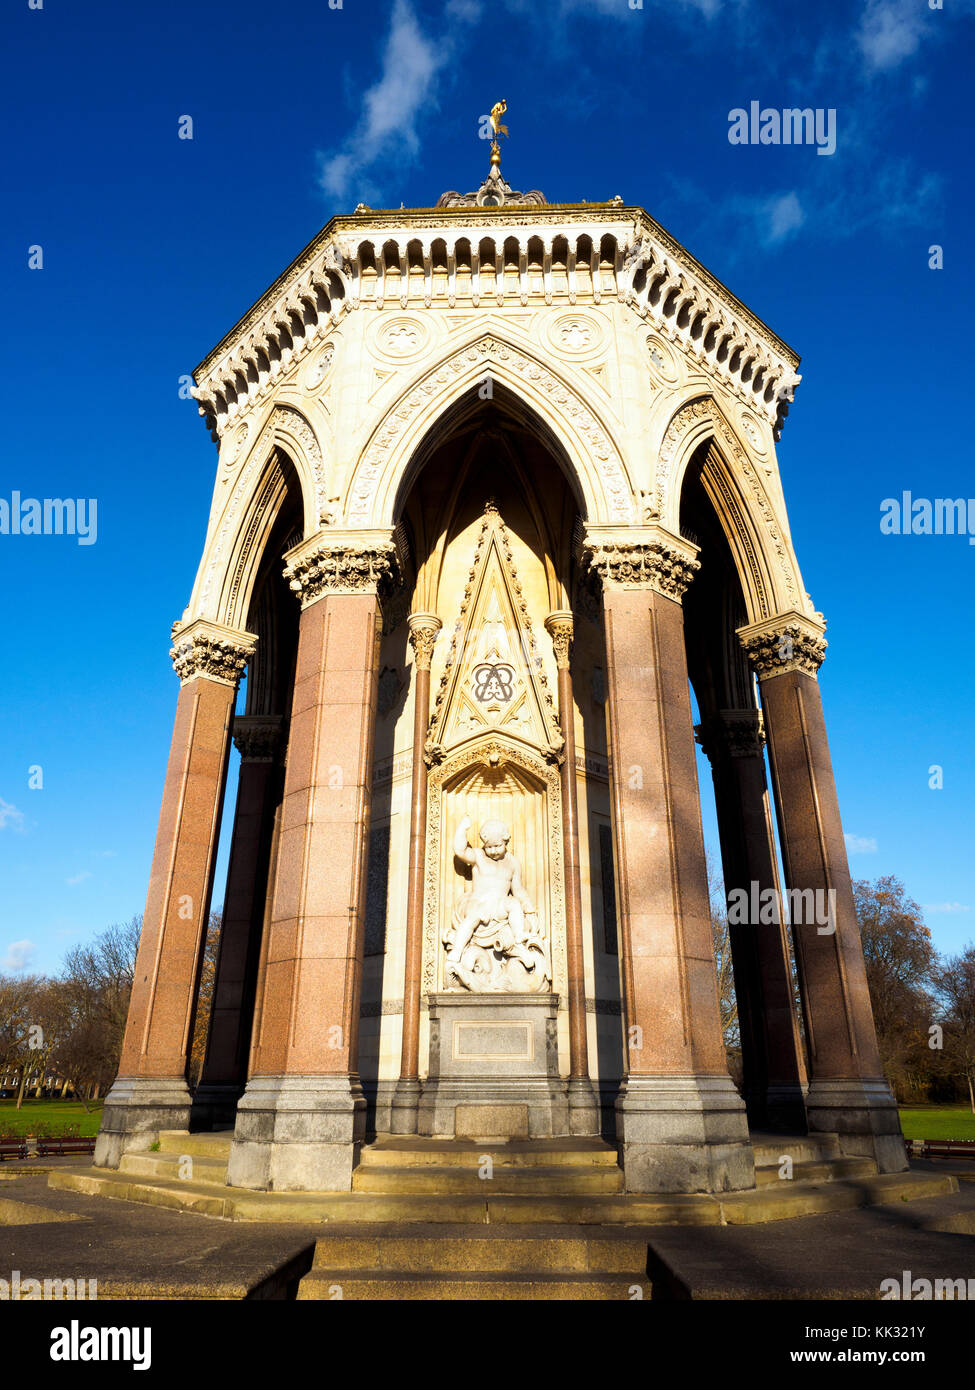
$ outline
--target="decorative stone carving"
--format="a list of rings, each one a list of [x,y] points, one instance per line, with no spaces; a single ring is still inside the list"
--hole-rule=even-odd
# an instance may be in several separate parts
[[[359,460],[351,486],[348,507],[349,525],[370,525],[380,478],[397,442],[426,408],[431,397],[441,394],[455,378],[492,362],[502,363],[547,398],[553,412],[582,437],[606,495],[609,518],[627,524],[631,519],[632,495],[618,452],[596,419],[575,393],[536,360],[488,334],[434,368],[388,411]]]
[[[665,434],[658,457],[655,484],[657,514],[665,516],[674,459],[682,437],[699,421],[710,420],[716,443],[750,491],[769,542],[767,550],[770,559],[774,556],[788,596],[793,602],[799,597],[789,551],[783,538],[765,487],[754,465],[729,427],[712,397],[699,397],[676,412]],[[739,522],[735,528],[748,562],[758,605],[763,617],[772,611],[774,600],[767,592],[767,586],[736,500],[725,482],[715,475],[714,480],[731,517]]]
[[[233,728],[233,739],[243,761],[256,762],[273,762],[276,758],[281,744],[282,721],[281,716],[253,715],[244,715],[235,717]]]
[[[563,743],[557,712],[536,645],[531,619],[515,566],[509,534],[493,502],[487,502],[470,573],[433,707],[427,749],[431,754],[438,744],[449,748],[475,733],[502,730],[525,740],[552,761],[560,759]]]
[[[742,645],[760,681],[792,670],[815,676],[824,658],[827,646],[824,634],[825,624],[820,614],[818,623],[799,613],[786,613],[737,629]]]
[[[429,670],[438,634],[442,626],[441,620],[435,615],[423,613],[410,614],[408,620],[409,640],[413,650],[415,663],[418,670]]]
[[[307,389],[315,390],[321,385],[331,368],[334,357],[334,344],[328,343],[310,365],[304,377],[304,383]]]
[[[620,533],[618,538],[606,539],[587,536],[583,546],[584,560],[605,586],[629,589],[651,589],[669,598],[679,601],[700,566],[695,548],[686,543],[682,545],[662,537],[626,539],[626,533]]]
[[[483,848],[471,847],[468,840],[471,818],[464,816],[452,841],[455,859],[471,868],[472,889],[459,897],[442,938],[447,951],[444,966],[445,979],[475,993],[497,992],[538,993],[551,985],[548,943],[539,925],[534,903],[522,882],[520,864],[508,849],[510,830],[498,820],[487,820],[479,827]]]
[[[574,626],[573,619],[571,612],[554,612],[545,619],[545,626],[551,637],[558,669],[569,669],[570,665]]]
[[[444,978],[442,936],[453,907],[451,885],[457,878],[449,836],[459,822],[452,817],[462,808],[478,822],[499,819],[497,798],[512,804],[505,791],[510,791],[520,812],[514,819],[504,812],[507,823],[518,821],[515,832],[519,845],[535,844],[535,860],[522,862],[536,893],[535,903],[548,930],[542,934],[550,947],[550,978],[555,989],[564,988],[566,977],[564,926],[565,901],[560,771],[532,750],[515,745],[509,738],[474,738],[448,754],[438,748],[429,772],[423,940],[423,990],[457,989],[457,980]]]
[[[292,590],[300,596],[303,608],[326,593],[341,594],[369,593],[389,594],[401,580],[395,545],[390,541],[370,544],[336,543],[320,542],[292,557],[285,565],[284,576]]]
[[[765,743],[765,738],[762,713],[758,709],[720,710],[711,719],[695,727],[696,740],[710,761],[724,753],[732,758],[761,756]]]
[[[172,625],[173,644],[169,652],[174,668],[182,684],[200,676],[235,688],[256,648],[257,638],[251,634],[226,628],[200,620],[182,630],[178,622]]]

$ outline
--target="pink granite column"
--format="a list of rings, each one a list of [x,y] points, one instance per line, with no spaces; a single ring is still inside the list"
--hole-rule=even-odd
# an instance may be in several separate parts
[[[558,695],[560,727],[564,743],[561,776],[564,875],[565,881],[567,990],[568,995],[570,1072],[567,1090],[570,1134],[597,1135],[600,1130],[600,1111],[589,1073],[587,1016],[586,1011],[579,839],[574,706],[570,664],[573,633],[572,612],[556,611],[546,618],[545,625],[552,639],[558,669]]]
[[[234,720],[233,739],[241,755],[235,812],[205,1059],[193,1100],[192,1122],[195,1128],[218,1129],[233,1127],[237,1103],[245,1088],[267,888],[271,839],[280,788],[281,771],[278,751],[281,735],[282,716],[244,715]]]
[[[427,791],[428,771],[425,759],[425,745],[429,722],[430,670],[435,641],[442,624],[438,616],[418,612],[408,618],[410,642],[414,653],[414,707],[411,828],[408,873],[401,1070],[391,1106],[391,1129],[393,1133],[413,1134],[417,1133],[417,1110],[421,1091],[419,1079],[419,1038],[422,959],[423,910],[425,891],[425,847],[427,824]]]
[[[94,1161],[100,1166],[117,1167],[124,1151],[149,1148],[163,1129],[188,1129],[191,1103],[186,1077],[203,946],[209,910],[229,747],[230,726],[238,681],[256,644],[252,635],[198,621],[176,635],[171,655],[181,684],[119,1073],[105,1101]]]
[[[725,888],[729,896],[729,931],[742,1052],[743,1092],[751,1128],[803,1133],[806,1127],[803,1091],[805,1081],[785,927],[781,918],[778,877],[771,829],[763,750],[765,741],[758,709],[719,710],[699,731],[699,739],[712,767]],[[760,905],[753,916],[752,904]]]
[[[228,1171],[230,1185],[264,1189],[349,1190],[364,1131],[365,1105],[357,1068],[368,837],[377,691],[377,662],[380,621],[378,590],[394,567],[392,543],[316,538],[291,552],[286,574],[303,601],[279,840],[250,1081],[240,1102]]]
[[[907,1167],[898,1113],[880,1061],[841,822],[816,673],[826,651],[822,624],[795,612],[738,629],[740,637],[759,678],[800,983],[809,1060],[809,1086],[806,1103],[809,1132],[838,1132],[844,1152],[876,1158],[881,1171],[899,1171]]]
[[[617,1107],[626,1186],[628,1191],[719,1191],[752,1187],[755,1172],[744,1105],[728,1074],[719,1011],[681,605],[681,595],[698,567],[695,547],[657,526],[610,532],[590,527],[585,545],[590,564],[602,581],[606,638],[611,781],[624,1004],[626,1074]]]

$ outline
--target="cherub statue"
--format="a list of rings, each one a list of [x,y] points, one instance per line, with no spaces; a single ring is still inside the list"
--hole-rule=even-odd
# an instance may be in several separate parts
[[[453,845],[455,857],[472,868],[473,891],[462,896],[453,913],[451,923],[443,938],[447,948],[445,971],[469,989],[498,988],[509,982],[507,971],[495,969],[498,962],[518,961],[528,976],[527,988],[534,993],[551,980],[544,941],[538,929],[536,908],[522,882],[518,860],[507,851],[511,832],[500,821],[488,820],[481,826],[482,849],[470,846],[467,835],[472,823],[466,815],[458,826]]]

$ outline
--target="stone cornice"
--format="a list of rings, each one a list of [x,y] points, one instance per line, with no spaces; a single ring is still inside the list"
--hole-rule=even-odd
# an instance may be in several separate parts
[[[741,392],[779,428],[798,381],[798,356],[640,207],[626,207],[621,202],[478,208],[468,207],[388,211],[333,218],[196,369],[194,393],[212,430],[219,436],[229,422],[271,383],[320,344],[345,314],[360,307],[364,250],[379,269],[374,308],[396,299],[401,308],[453,307],[456,297],[455,258],[459,241],[467,241],[475,260],[483,240],[494,244],[494,259],[483,264],[493,272],[501,253],[496,248],[512,235],[518,239],[520,268],[515,289],[504,274],[484,298],[486,307],[530,302],[525,258],[530,237],[543,241],[543,303],[573,303],[614,298],[663,330],[709,370]],[[565,288],[555,290],[551,263],[553,243],[563,237],[569,248]],[[582,290],[575,281],[582,237],[591,242],[589,289]],[[446,247],[448,274],[434,277],[431,247],[439,239]],[[612,267],[599,270],[600,248],[607,236],[612,240]],[[422,264],[412,259],[414,242],[420,242]]]
[[[179,622],[173,624],[170,654],[174,668],[182,684],[199,677],[236,687],[256,649],[257,637],[252,634],[199,619],[182,628]]]
[[[402,571],[396,545],[388,532],[350,531],[318,534],[287,553],[284,576],[305,607],[327,594],[375,594],[382,597],[391,593],[400,584]]]
[[[759,622],[738,628],[737,635],[760,681],[791,671],[798,671],[815,677],[824,657],[828,645],[825,639],[825,621],[819,613],[815,619],[796,611],[774,615]]]
[[[625,530],[596,526],[587,529],[582,548],[584,564],[600,579],[605,587],[632,590],[650,589],[678,602],[699,568],[698,546],[657,526],[636,527]]]

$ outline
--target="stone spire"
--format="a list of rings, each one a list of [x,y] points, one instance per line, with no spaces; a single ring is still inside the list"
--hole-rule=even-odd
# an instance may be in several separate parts
[[[501,116],[507,111],[506,101],[502,99],[491,109],[490,122],[494,135],[491,146],[489,173],[478,190],[462,195],[454,190],[443,193],[436,204],[437,208],[470,206],[543,205],[547,203],[545,196],[537,189],[524,192],[512,190],[501,174],[500,161],[500,135],[508,136],[508,128],[501,123]]]

